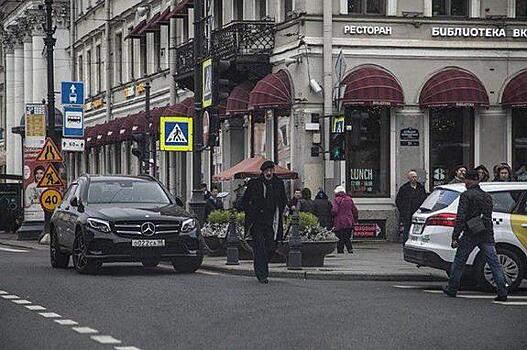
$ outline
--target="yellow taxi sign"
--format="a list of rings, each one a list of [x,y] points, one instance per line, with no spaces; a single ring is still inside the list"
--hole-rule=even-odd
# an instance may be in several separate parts
[[[36,161],[61,162],[63,161],[63,160],[62,156],[58,148],[55,144],[51,138],[47,138],[45,143],[43,147],[39,153],[36,159]]]
[[[59,173],[53,164],[49,164],[42,178],[38,183],[37,186],[38,188],[55,187],[64,187],[64,183],[61,178]]]
[[[40,197],[40,203],[44,211],[51,212],[53,212],[57,206],[61,203],[63,196],[62,198],[62,193],[58,190],[54,188],[49,188],[42,192],[42,193]]]

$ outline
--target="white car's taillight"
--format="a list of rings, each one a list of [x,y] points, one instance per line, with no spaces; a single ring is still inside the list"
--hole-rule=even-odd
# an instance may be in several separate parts
[[[426,225],[429,226],[439,226],[454,227],[456,224],[456,214],[448,213],[441,213],[428,218],[426,221]]]

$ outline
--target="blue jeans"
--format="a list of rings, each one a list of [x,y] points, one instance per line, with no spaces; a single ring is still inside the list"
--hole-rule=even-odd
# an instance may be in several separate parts
[[[403,248],[408,238],[409,240],[409,236],[411,225],[411,219],[410,221],[404,222],[404,221],[402,222],[403,226],[402,238],[402,242]]]
[[[469,237],[463,237],[459,240],[459,244],[450,272],[450,278],[448,284],[448,289],[455,294],[459,288],[464,266],[470,254],[477,245],[484,255],[486,261],[490,267],[496,284],[499,296],[506,296],[507,292],[504,273],[498,258],[494,243],[484,243]]]

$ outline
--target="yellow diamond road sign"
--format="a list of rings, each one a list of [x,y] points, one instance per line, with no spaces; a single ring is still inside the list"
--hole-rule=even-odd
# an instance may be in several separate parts
[[[53,164],[49,164],[42,178],[37,185],[38,188],[55,187],[64,187],[64,183],[60,177],[59,173]]]
[[[62,156],[58,148],[52,140],[51,138],[47,138],[45,143],[43,147],[39,153],[36,159],[38,161],[58,162],[62,162],[63,160]]]
[[[40,203],[42,207],[45,211],[51,212],[61,203],[62,199],[62,193],[58,190],[54,188],[49,188],[42,192],[42,193],[40,197]]]

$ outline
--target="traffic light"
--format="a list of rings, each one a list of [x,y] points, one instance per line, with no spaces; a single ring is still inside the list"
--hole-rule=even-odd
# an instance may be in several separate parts
[[[143,133],[136,133],[132,134],[132,140],[136,142],[137,146],[132,148],[131,153],[139,159],[141,169],[143,172],[145,168],[146,156],[146,135]]]
[[[231,67],[230,61],[226,60],[215,60],[213,63],[213,105],[219,105],[221,101],[225,100],[229,96],[231,88],[231,82],[229,78],[229,71]]]
[[[343,133],[330,133],[330,144],[329,142],[330,150],[330,160],[334,160],[339,161],[345,160],[345,134]]]

